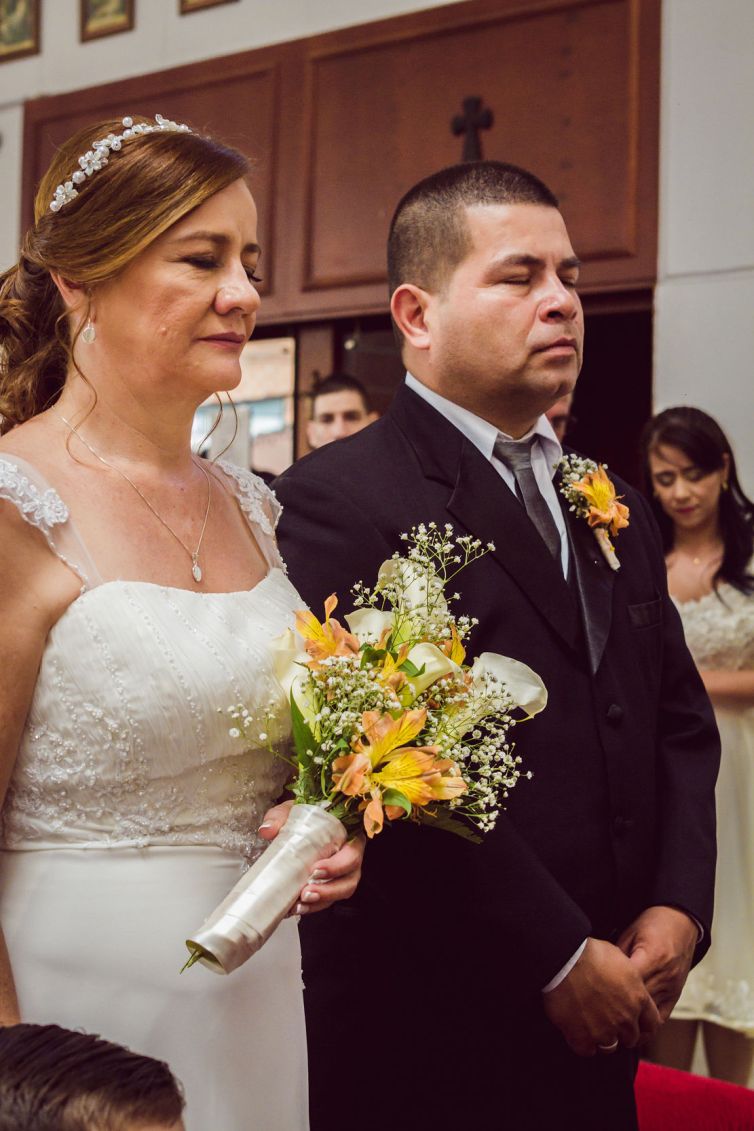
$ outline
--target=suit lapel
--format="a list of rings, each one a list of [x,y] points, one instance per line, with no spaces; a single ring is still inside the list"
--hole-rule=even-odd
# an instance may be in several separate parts
[[[456,482],[447,507],[450,514],[476,537],[485,542],[493,542],[495,547],[492,555],[526,595],[537,610],[570,647],[577,647],[579,633],[578,612],[572,593],[563,576],[559,561],[551,556],[524,509],[491,465],[481,455],[470,441],[464,440],[461,450]]]
[[[563,508],[571,553],[573,570],[581,610],[583,626],[592,674],[598,670],[610,630],[612,615],[612,596],[615,574],[604,559],[593,533],[585,519],[570,512],[564,500]],[[559,475],[555,483],[559,487]]]
[[[440,413],[403,384],[397,392],[389,410],[389,415],[414,451],[423,473],[429,479],[447,485],[449,492],[447,511],[467,531],[484,543],[495,543],[493,557],[524,593],[538,614],[544,617],[557,634],[572,648],[578,648],[581,634],[578,609],[573,592],[563,576],[559,562],[552,558],[523,508],[492,466],[471,442]]]

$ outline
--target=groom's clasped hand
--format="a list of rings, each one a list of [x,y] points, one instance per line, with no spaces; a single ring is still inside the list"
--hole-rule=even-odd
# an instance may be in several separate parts
[[[631,1048],[635,1047],[642,1037],[650,1036],[660,1024],[659,1012],[644,982],[639,968],[616,946],[604,940],[589,938],[581,957],[571,972],[558,987],[544,997],[544,1007],[548,1017],[560,1030],[573,1051],[582,1056],[589,1056],[599,1051],[605,1052],[614,1051],[618,1044]]]
[[[623,933],[616,944],[590,937],[579,960],[570,973],[556,989],[544,996],[545,1011],[550,1019],[561,1031],[572,1050],[582,1056],[615,1051],[619,1044],[633,1049],[643,1038],[650,1037],[669,1016],[679,996],[690,967],[699,932],[688,915],[673,908],[657,906],[646,909]]]

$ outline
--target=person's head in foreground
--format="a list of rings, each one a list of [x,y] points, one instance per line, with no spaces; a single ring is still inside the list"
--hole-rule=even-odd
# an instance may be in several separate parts
[[[259,297],[254,285],[258,254],[256,209],[245,178],[250,168],[246,157],[223,144],[158,116],[155,121],[139,117],[104,122],[84,128],[59,147],[37,191],[34,223],[25,235],[18,263],[0,276],[0,412],[4,432],[44,412],[62,394],[67,413],[91,406],[97,397],[120,414],[151,421],[169,412],[190,424],[195,407],[216,391],[233,389],[240,381],[240,353],[254,326]]]
[[[318,383],[312,393],[311,419],[307,423],[307,439],[311,448],[317,449],[335,440],[341,439],[356,433],[377,419],[377,413],[371,410],[367,393],[364,387],[357,379],[345,374],[332,374]]]
[[[184,1102],[180,1086],[167,1065],[150,1057],[140,1055],[96,1036],[68,1030],[55,1025],[17,1024],[0,1030],[0,1131],[183,1131],[182,1115]]]
[[[652,508],[661,530],[665,552],[669,553],[685,533],[708,533],[712,539],[718,535],[723,547],[722,560],[713,581],[724,580],[745,592],[754,591],[754,582],[747,570],[754,551],[754,506],[744,493],[738,478],[734,455],[729,441],[715,420],[700,409],[681,406],[667,409],[651,419],[644,428],[641,439],[644,479]]]
[[[494,424],[515,438],[523,435],[552,404],[573,391],[582,360],[583,315],[576,289],[579,267],[555,195],[532,173],[500,162],[484,161],[448,167],[416,184],[399,203],[392,220],[388,243],[388,269],[392,316],[407,369],[425,385]]]

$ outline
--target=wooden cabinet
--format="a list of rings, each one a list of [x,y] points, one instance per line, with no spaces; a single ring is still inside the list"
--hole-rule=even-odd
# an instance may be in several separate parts
[[[656,271],[660,0],[471,0],[461,3],[29,103],[26,107],[23,192],[25,223],[29,221],[34,188],[56,144],[86,122],[129,113],[160,114],[201,127],[246,151],[256,162],[251,184],[259,206],[265,298],[260,323],[297,322],[368,314],[386,310],[385,243],[390,215],[401,194],[421,177],[461,158],[462,139],[452,133],[451,122],[468,96],[478,96],[493,113],[493,125],[481,134],[484,156],[521,164],[538,174],[559,195],[574,245],[584,262],[583,289],[586,293],[627,292],[653,286]]]

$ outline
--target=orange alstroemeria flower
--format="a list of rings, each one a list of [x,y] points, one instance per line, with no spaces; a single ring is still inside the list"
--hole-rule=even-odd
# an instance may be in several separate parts
[[[415,808],[420,808],[435,800],[448,800],[462,795],[467,789],[466,783],[453,763],[437,759],[437,746],[401,748],[388,756],[382,770],[372,774],[371,779],[373,786],[370,800],[362,803],[364,825],[367,836],[371,839],[382,830],[385,815],[392,820],[398,819],[405,815],[404,808],[394,805],[385,805],[383,799],[384,790],[394,789],[401,792]],[[444,771],[450,769],[456,772],[445,776]]]
[[[337,789],[348,796],[356,796],[362,793],[372,768],[371,760],[365,753],[352,753],[335,759],[332,764],[333,776],[333,783]]]
[[[420,808],[435,800],[449,800],[466,792],[466,783],[453,763],[437,757],[439,748],[435,746],[413,747],[405,745],[420,733],[426,721],[426,710],[406,711],[397,718],[374,711],[363,713],[364,737],[356,741],[354,751],[335,760],[333,766],[335,787],[348,796],[362,795],[361,809],[367,836],[371,838],[382,830],[385,816],[396,820],[406,813],[400,806],[383,804],[385,791],[395,790],[401,793],[413,807]]]
[[[356,740],[354,747],[355,751],[365,753],[369,756],[373,770],[392,752],[412,741],[422,730],[426,722],[427,712],[423,708],[403,712],[398,718],[375,711],[365,712],[362,716],[362,722],[364,737]]]
[[[451,623],[451,636],[440,645],[440,650],[446,654],[450,660],[459,665],[463,664],[466,655],[466,651],[459,637],[455,625]]]
[[[325,620],[322,624],[310,610],[303,610],[296,612],[296,628],[305,641],[305,650],[312,660],[317,661],[336,655],[359,654],[360,644],[356,637],[343,628],[341,624],[330,616],[337,605],[337,598],[334,593],[325,602]]]
[[[614,486],[602,465],[595,471],[589,473],[581,480],[575,482],[571,485],[584,496],[590,508],[587,517],[590,527],[604,526],[614,535],[629,525],[629,508],[618,501]]]
[[[407,678],[404,672],[400,671],[400,666],[404,663],[409,651],[409,645],[404,645],[396,656],[386,653],[377,676],[379,682],[392,691],[396,695],[407,682]]]

